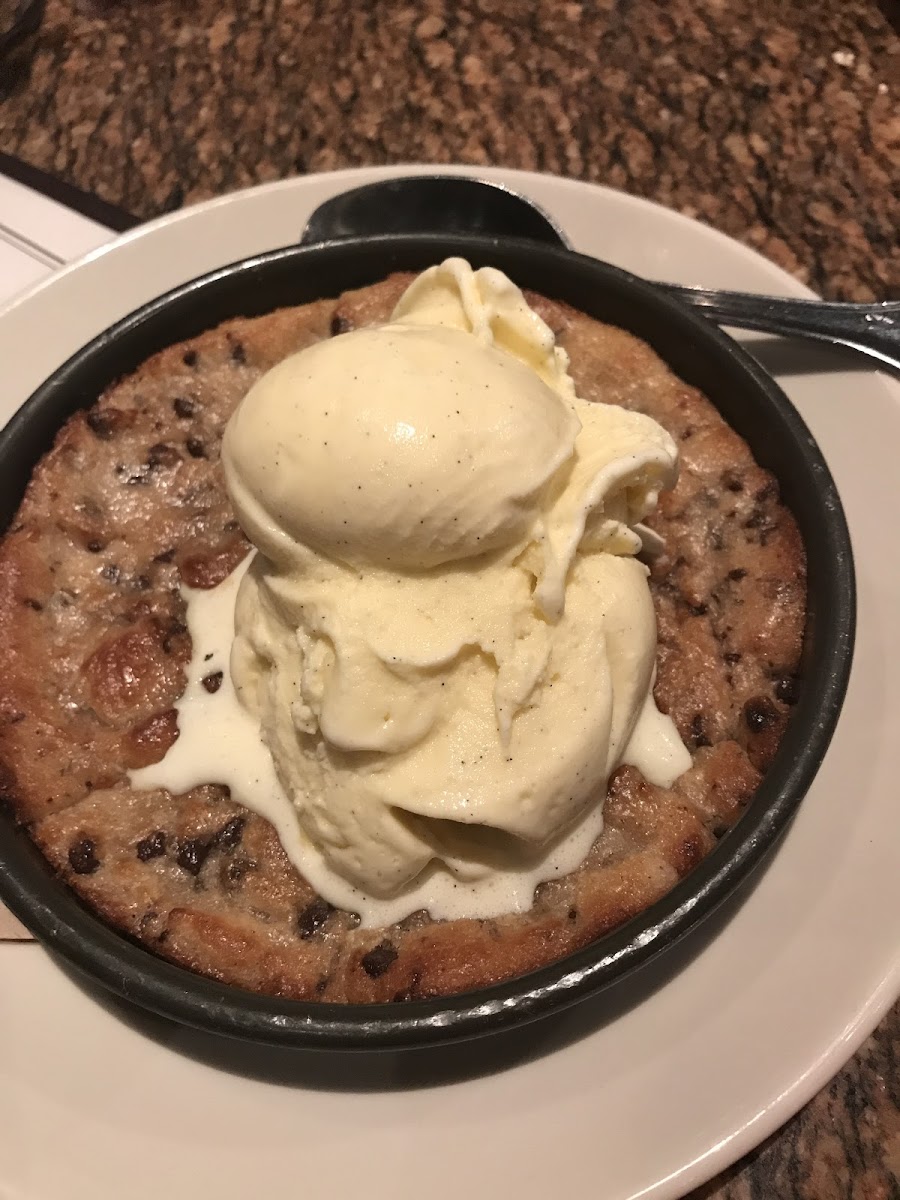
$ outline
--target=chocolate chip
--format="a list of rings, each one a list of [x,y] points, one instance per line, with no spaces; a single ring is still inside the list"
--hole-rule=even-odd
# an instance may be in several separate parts
[[[217,846],[224,849],[232,849],[240,843],[247,818],[236,816],[227,822],[214,837],[214,841]]]
[[[572,922],[578,921],[578,912],[576,908],[569,908],[567,915],[567,919]]]
[[[314,901],[301,911],[298,917],[297,924],[299,934],[302,939],[306,940],[314,936],[327,922],[335,910],[333,906],[319,896]]]
[[[196,409],[194,402],[187,398],[183,397],[178,397],[173,400],[173,408],[177,416],[182,419],[189,419],[194,416]]]
[[[706,731],[706,723],[703,714],[698,713],[692,718],[691,729],[691,736],[694,742],[695,748],[699,748],[712,745]]]
[[[742,568],[734,568],[728,572],[728,579],[734,581],[739,581],[745,578],[747,574],[746,570]]]
[[[771,700],[764,696],[759,696],[749,699],[744,707],[744,719],[750,730],[755,733],[760,733],[772,726],[778,719],[778,712]]]
[[[159,916],[158,912],[154,910],[149,910],[140,916],[138,927],[138,932],[142,935],[146,933],[148,929]]]
[[[726,470],[722,475],[722,481],[730,492],[744,492],[744,482],[738,475],[734,474],[733,470]]]
[[[151,579],[145,575],[137,575],[132,582],[135,589],[143,591],[148,590],[151,586]]]
[[[252,860],[242,857],[229,860],[225,868],[224,874],[228,883],[237,883],[249,872],[256,869],[257,864]]]
[[[203,442],[199,439],[195,437],[187,438],[186,446],[189,454],[195,459],[206,458],[206,449]]]
[[[100,553],[104,548],[104,544],[101,540],[93,539],[87,543],[86,549],[91,553]]]
[[[741,661],[743,655],[739,652],[729,651],[724,653],[723,658],[728,665],[734,665]]]
[[[103,506],[91,497],[88,496],[83,498],[74,505],[75,509],[78,513],[82,514],[91,519],[98,520],[102,518],[104,514],[104,510]]]
[[[89,838],[84,838],[70,846],[68,853],[68,860],[72,869],[76,874],[85,875],[94,873],[100,866],[100,861],[97,857],[95,842]]]
[[[405,932],[421,928],[431,922],[431,918],[427,909],[422,908],[414,911],[397,923],[397,930]]]
[[[199,875],[205,861],[209,854],[213,843],[208,839],[198,837],[184,841],[180,845],[176,860],[179,866],[193,876]]]
[[[145,463],[133,470],[123,467],[116,468],[118,474],[126,474],[125,482],[127,486],[136,486],[145,485],[149,483],[153,468]]]
[[[230,352],[232,361],[238,364],[244,364],[246,361],[246,353],[244,345],[239,341],[236,340],[232,342]]]
[[[749,517],[743,524],[744,529],[758,529],[767,526],[769,518],[764,510],[756,507]]]
[[[176,552],[176,548],[173,547],[155,556],[154,557],[153,561],[159,563],[169,563],[174,559]]]
[[[163,650],[167,655],[172,652],[174,641],[188,632],[187,627],[184,623],[176,619],[170,622],[167,631],[162,643]]]
[[[382,941],[361,958],[361,966],[369,977],[375,979],[384,974],[398,957],[398,952],[389,941]]]
[[[182,359],[183,363],[190,368],[196,367],[198,360],[198,352],[193,349],[189,349],[184,352]]]
[[[352,322],[343,316],[335,315],[332,319],[330,327],[331,336],[336,336],[351,331],[353,327]]]
[[[39,612],[43,611],[43,605],[35,599],[30,597],[24,599],[23,603],[34,611]]]
[[[101,577],[111,583],[115,584],[119,582],[121,572],[119,567],[114,564],[107,564],[101,569],[100,573]]]
[[[693,616],[698,617],[706,615],[708,611],[708,605],[702,602],[698,604],[691,604],[688,606],[690,611]]]
[[[211,694],[216,693],[219,689],[223,680],[223,672],[220,670],[206,675],[201,681],[202,685],[207,692]]]
[[[146,461],[149,469],[154,470],[160,467],[175,467],[182,459],[176,447],[166,443],[157,443],[149,448]]]
[[[800,693],[799,681],[797,677],[793,675],[783,675],[776,680],[774,689],[777,699],[787,705],[793,706],[798,702]]]
[[[161,830],[156,830],[136,843],[136,853],[139,860],[145,862],[165,854],[167,841],[165,832]]]
[[[95,410],[91,410],[86,417],[86,422],[90,430],[101,440],[109,440],[113,435],[115,428],[115,419],[111,414],[105,413]]]

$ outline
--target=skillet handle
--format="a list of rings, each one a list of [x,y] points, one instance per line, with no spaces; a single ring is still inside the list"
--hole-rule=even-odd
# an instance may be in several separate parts
[[[380,181],[345,192],[326,201],[313,212],[300,239],[301,244],[388,234],[435,233],[482,235],[509,238],[525,238],[556,246],[570,247],[562,233],[540,209],[522,196],[499,185],[465,177],[449,176],[414,176]]]

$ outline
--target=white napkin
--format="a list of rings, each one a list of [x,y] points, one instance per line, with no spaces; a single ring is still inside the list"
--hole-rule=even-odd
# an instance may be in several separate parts
[[[18,920],[4,907],[0,904],[0,942],[13,941],[23,941],[32,940],[32,936]]]

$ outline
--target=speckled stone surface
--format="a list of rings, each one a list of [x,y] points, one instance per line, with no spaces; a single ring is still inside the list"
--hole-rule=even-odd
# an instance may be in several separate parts
[[[414,160],[502,165],[556,172],[625,189],[701,218],[767,255],[827,296],[860,299],[900,296],[900,5],[894,0],[493,0],[422,0],[418,3],[354,0],[48,0],[45,24],[33,48],[0,78],[0,148],[144,218],[239,187],[303,172]],[[694,1194],[698,1200],[900,1200],[900,1007],[837,1078],[785,1128],[728,1173]]]
[[[561,173],[626,189],[700,217],[765,253],[824,293],[838,298],[884,298],[900,280],[898,165],[900,158],[900,44],[891,27],[897,0],[544,0],[419,0],[417,4],[376,0],[96,0],[51,0],[32,66],[6,85],[8,98],[0,104],[0,147],[146,217],[232,189],[296,173],[353,165],[418,160],[506,165]]]

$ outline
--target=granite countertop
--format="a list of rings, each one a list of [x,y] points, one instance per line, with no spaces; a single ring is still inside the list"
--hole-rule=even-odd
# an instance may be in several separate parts
[[[699,217],[765,254],[829,298],[867,299],[900,296],[900,45],[897,0],[515,0],[396,0],[193,0],[49,0],[41,34],[0,78],[0,149],[145,218],[230,190],[302,172],[416,160],[501,165],[552,172],[618,187]],[[896,1008],[841,1074],[789,1124],[729,1172],[695,1194],[695,1200],[896,1200],[900,1195],[900,1008]]]

